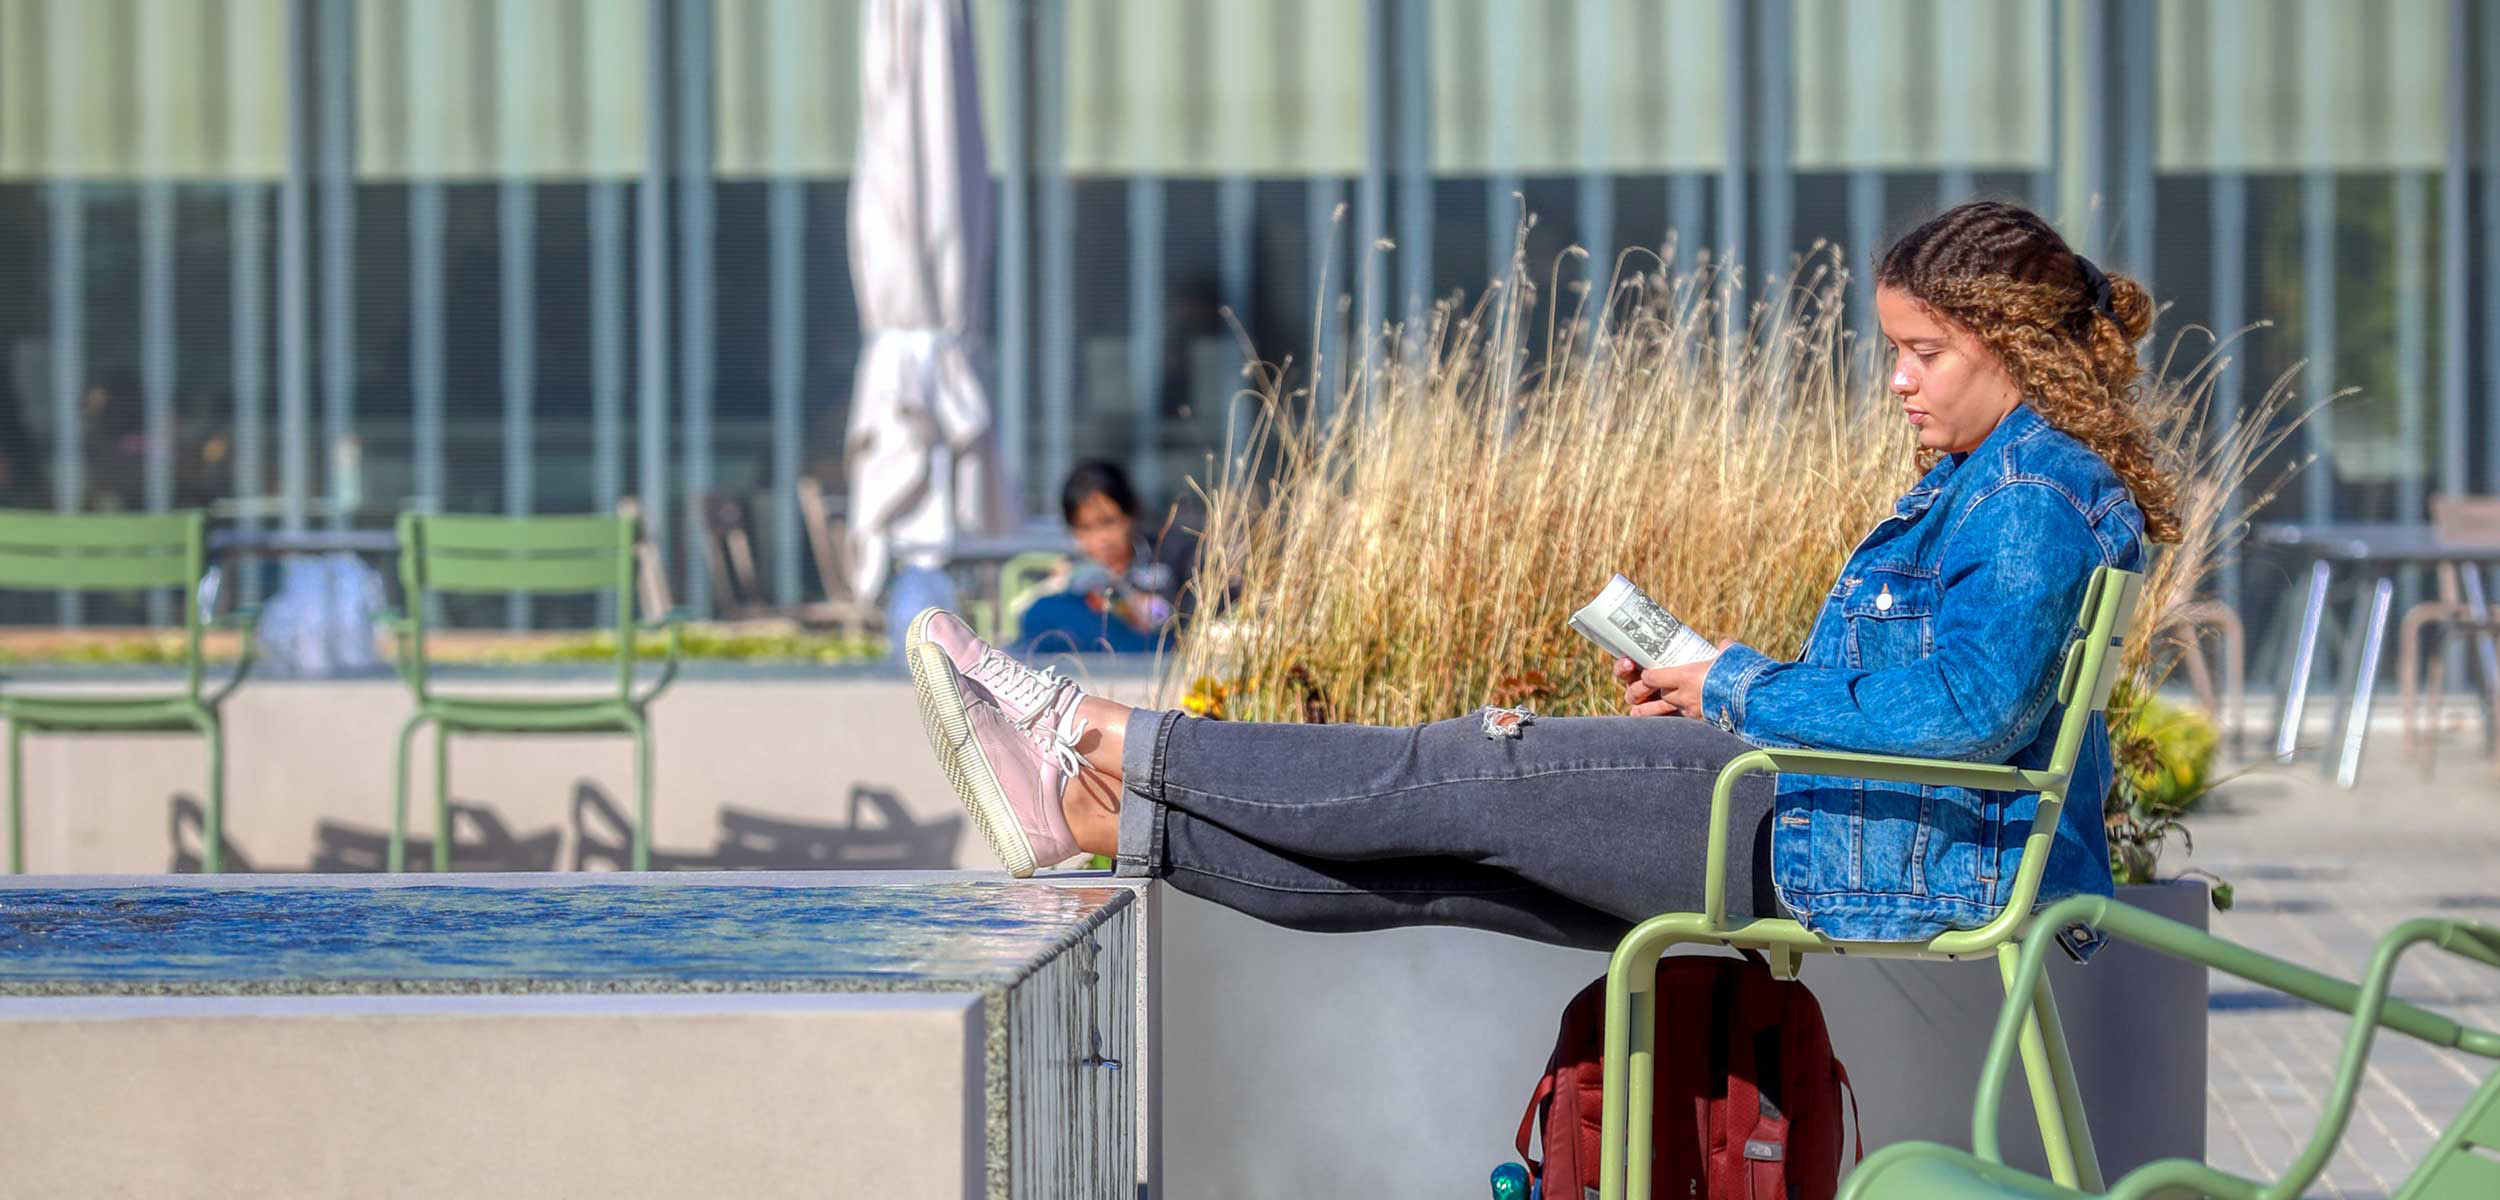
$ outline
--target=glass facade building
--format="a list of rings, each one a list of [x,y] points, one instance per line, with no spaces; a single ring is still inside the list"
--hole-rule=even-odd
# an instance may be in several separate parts
[[[1569,247],[1699,246],[1769,265],[1828,241],[1856,262],[1940,204],[1985,194],[2040,206],[2106,266],[2143,276],[2170,306],[2161,330],[2265,323],[2224,383],[2226,410],[2301,363],[2310,400],[2352,387],[2301,435],[2317,464],[2274,503],[2282,520],[2421,519],[2432,492],[2500,492],[2500,3],[2456,0],[971,0],[1000,222],[983,359],[1028,506],[1039,516],[1074,459],[1122,459],[1148,494],[1174,494],[1234,419],[1245,338],[1263,357],[1330,360],[1351,319],[1393,320],[1500,274],[1528,211],[1527,270],[1542,279]],[[214,505],[248,527],[368,522],[402,506],[461,512],[584,512],[639,498],[689,603],[708,607],[713,587],[685,540],[708,493],[751,499],[767,588],[788,603],[813,590],[792,494],[802,474],[837,482],[858,329],[847,265],[845,202],[858,123],[858,0],[0,0],[0,505],[95,511]],[[45,598],[12,602],[11,620],[77,617]],[[1606,270],[1608,251],[1561,268]]]

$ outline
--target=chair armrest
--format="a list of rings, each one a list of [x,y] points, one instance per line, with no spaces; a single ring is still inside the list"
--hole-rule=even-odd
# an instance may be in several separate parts
[[[2005,765],[1803,749],[1757,748],[1734,757],[1721,769],[1714,792],[1705,866],[1705,923],[1709,929],[1727,931],[1726,854],[1734,784],[1747,776],[1759,773],[1788,773],[1987,789],[2040,790],[2061,787],[2066,779],[2056,773],[2026,770]]]
[[[691,615],[684,609],[672,609],[659,617],[638,626],[635,632],[660,632],[666,635],[665,656],[660,671],[646,692],[630,698],[630,702],[637,707],[650,703],[669,687],[678,673],[683,657],[683,629]]]
[[[258,606],[245,606],[211,620],[204,627],[211,630],[239,630],[241,649],[234,669],[215,689],[196,698],[206,707],[214,708],[223,702],[246,678],[256,658],[257,644],[255,629],[260,610]]]
[[[2369,969],[2357,984],[2320,973],[2103,897],[2081,895],[2045,909],[2023,939],[2018,964],[1992,1036],[1974,1106],[1973,1150],[1983,1160],[2002,1162],[1996,1122],[2004,1084],[2032,998],[2041,983],[2053,932],[2080,921],[2110,936],[2353,1015],[2333,1085],[2316,1128],[2301,1155],[2272,1189],[2277,1194],[2302,1194],[2321,1171],[2348,1124],[2373,1037],[2381,1025],[2435,1045],[2500,1059],[2500,1033],[2477,1029],[2389,997],[2393,976],[2403,954],[2425,943],[2500,970],[2500,928],[2457,920],[2421,918],[2399,924],[2379,939]],[[2175,1159],[2145,1165],[2118,1181],[2110,1197],[2150,1196],[2170,1187],[2213,1184],[2209,1168]]]
[[[2035,791],[2056,788],[2065,782],[2065,777],[2053,772],[2027,770],[2006,765],[1816,750],[1762,749],[1772,768],[1782,773],[1823,775],[1880,781],[1986,789]]]

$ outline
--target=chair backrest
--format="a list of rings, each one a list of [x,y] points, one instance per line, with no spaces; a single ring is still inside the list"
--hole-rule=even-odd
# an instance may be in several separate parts
[[[196,509],[144,514],[67,514],[34,510],[0,509],[0,590],[130,591],[158,588],[178,588],[186,638],[185,677],[195,696],[203,674],[203,614],[199,594],[205,554],[205,518]]]
[[[641,518],[640,505],[637,497],[621,497],[615,504],[615,512],[621,518],[633,524],[638,531],[635,544],[636,580],[643,611],[648,614],[662,614],[675,610],[675,605],[664,563]]]
[[[133,590],[177,586],[189,593],[200,578],[204,548],[204,520],[196,511],[139,514],[69,514],[24,510],[0,510],[0,589],[45,590]]]
[[[602,514],[527,517],[523,518],[405,513],[399,519],[400,569],[415,646],[416,680],[423,687],[425,614],[427,594],[502,594],[611,593],[615,596],[615,627],[620,687],[629,685],[632,668],[637,524],[629,518]]]
[[[2105,712],[2121,669],[2122,652],[2145,581],[2144,574],[2107,567],[2097,568],[2088,583],[2078,620],[2082,633],[2069,643],[2061,667],[2056,696],[2065,709],[2049,770],[2070,775],[2093,716]]]
[[[2478,496],[2442,494],[2430,498],[2431,522],[2435,534],[2441,542],[2464,546],[2500,545],[2500,496]]]
[[[771,608],[763,589],[755,557],[750,505],[740,494],[716,489],[703,495],[701,507],[704,526],[703,550],[720,594],[715,602],[732,613],[746,614]]]
[[[821,585],[828,600],[838,602],[853,599],[853,590],[848,570],[849,559],[845,546],[845,525],[834,512],[823,485],[812,477],[802,476],[795,485],[802,521]]]
[[[1023,611],[1044,594],[1069,563],[1067,556],[1045,552],[1029,552],[1011,557],[1000,569],[999,595],[1003,598],[998,627],[1004,641],[1012,642],[1020,640],[1021,632],[1020,624]]]

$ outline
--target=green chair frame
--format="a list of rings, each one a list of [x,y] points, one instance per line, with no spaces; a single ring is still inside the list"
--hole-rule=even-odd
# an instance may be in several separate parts
[[[181,511],[136,515],[0,510],[0,589],[81,592],[175,588],[181,597],[184,626],[183,683],[180,692],[112,695],[0,692],[0,716],[8,722],[10,873],[24,873],[23,742],[28,733],[198,732],[206,739],[209,753],[202,867],[208,874],[222,871],[224,754],[220,706],[250,672],[254,644],[248,632],[253,613],[242,610],[214,622],[203,611],[199,590],[205,554],[205,518],[199,511]],[[232,673],[213,689],[204,690],[203,632],[224,627],[244,628],[243,650]]]
[[[2243,1178],[2191,1159],[2162,1159],[2140,1166],[2117,1181],[2106,1196],[2131,1200],[2165,1194],[2205,1195],[2226,1200],[2279,1200],[2304,1194],[2327,1164],[2349,1123],[2375,1035],[2384,1026],[2433,1045],[2497,1060],[2495,1069],[2396,1192],[2396,1200],[2489,1200],[2500,1191],[2500,1128],[2500,1033],[2473,1028],[2389,997],[2393,976],[2402,955],[2425,943],[2500,970],[2500,927],[2446,919],[2416,919],[2399,924],[2380,939],[2359,985],[2301,967],[2107,898],[2074,897],[2050,907],[2024,938],[2014,974],[2014,995],[2040,984],[2052,938],[2041,933],[2081,921],[2108,935],[2354,1016],[2319,1121],[2295,1162],[2271,1184]],[[2005,1071],[2025,1021],[2021,1005],[2009,998],[1996,1023],[1977,1090],[1970,1152],[1933,1143],[1905,1142],[1885,1147],[1854,1171],[1842,1190],[1843,1200],[2079,1200],[2089,1194],[2004,1165],[1997,1132]]]
[[[654,761],[648,707],[674,681],[683,653],[682,617],[674,611],[644,625],[635,622],[636,522],[628,516],[594,515],[512,518],[406,514],[399,519],[400,569],[407,612],[390,619],[399,643],[395,662],[418,706],[402,728],[397,747],[393,821],[387,859],[389,871],[403,871],[411,752],[416,732],[429,723],[435,726],[436,791],[433,869],[440,873],[450,867],[449,737],[455,733],[514,735],[608,733],[631,735],[636,747],[637,818],[632,833],[632,869],[649,869]],[[452,593],[485,594],[610,593],[615,600],[615,691],[564,696],[448,696],[435,691],[426,654],[428,597]],[[634,688],[638,632],[665,632],[666,658],[656,679],[639,694]]]
[[[1068,562],[1068,555],[1046,552],[1026,552],[1009,558],[1000,568],[998,593],[1000,608],[994,619],[994,635],[986,639],[1002,645],[1011,644],[1021,640],[1023,613],[1034,601],[1042,596],[1051,577],[1061,571]]]
[[[1656,963],[1667,948],[1684,943],[1758,949],[1782,977],[1793,978],[1806,953],[1841,953],[1862,957],[1959,961],[1994,954],[2009,994],[2014,994],[2016,938],[2030,921],[2072,774],[2093,715],[2105,711],[2118,671],[2119,653],[2143,585],[2142,574],[2102,567],[2089,580],[2079,619],[2082,632],[2066,649],[2055,694],[2066,707],[2048,768],[2036,771],[2006,765],[1808,750],[1758,749],[1739,755],[1724,767],[1717,780],[1707,843],[1704,912],[1659,915],[1637,925],[1616,947],[1608,971],[1601,1135],[1601,1200],[1645,1199],[1651,1195],[1651,1118],[1654,1084]],[[1759,773],[1796,773],[1927,785],[2038,791],[2040,802],[2003,911],[1985,925],[1913,942],[1845,941],[1822,938],[1791,919],[1766,918],[1731,927],[1726,910],[1726,859],[1732,791],[1743,778]],[[2078,1097],[2068,1047],[2049,987],[2031,984],[2020,1048],[2051,1169],[2062,1184],[2100,1187],[2099,1169]]]

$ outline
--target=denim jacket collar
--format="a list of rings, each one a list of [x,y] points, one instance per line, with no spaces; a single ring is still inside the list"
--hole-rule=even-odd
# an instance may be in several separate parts
[[[2016,403],[1974,450],[1944,456],[1910,489],[1897,499],[1894,516],[1903,519],[1914,517],[1932,505],[1968,458],[1984,451],[2002,452],[2004,448],[2031,435],[2036,430],[2049,426],[2027,403]]]

